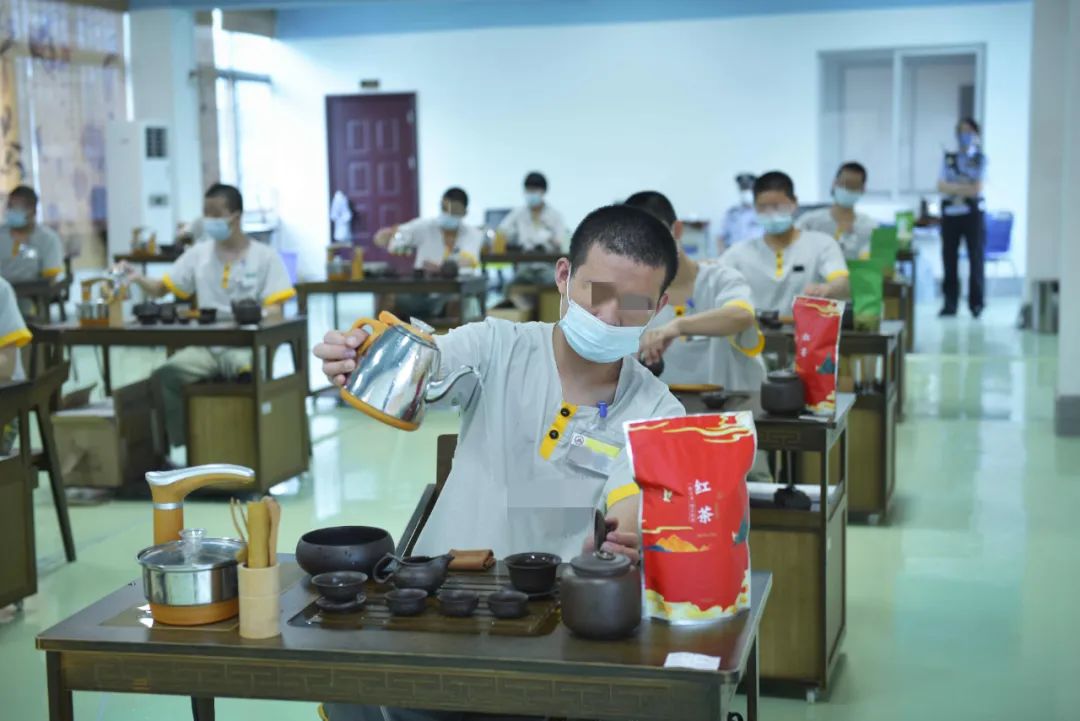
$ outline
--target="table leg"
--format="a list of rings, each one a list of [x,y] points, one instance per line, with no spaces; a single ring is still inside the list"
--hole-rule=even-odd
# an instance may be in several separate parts
[[[73,708],[71,691],[65,687],[61,666],[60,652],[46,652],[49,714],[50,721],[73,721]]]
[[[759,661],[758,657],[759,649],[758,637],[756,633],[744,674],[744,679],[747,701],[747,712],[746,721],[758,721],[758,704],[760,689]]]
[[[215,711],[214,698],[195,697],[191,697],[192,715],[193,721],[214,721],[215,717]]]
[[[67,561],[73,563],[76,559],[76,552],[68,509],[65,490],[62,483],[61,470],[55,436],[52,427],[50,410],[46,402],[41,402],[35,408],[39,432],[48,469],[51,490],[60,528]]]
[[[307,295],[306,291],[300,290],[297,295],[298,309],[298,315],[307,315]]]
[[[103,378],[105,393],[107,397],[112,397],[111,370],[111,346],[105,345],[102,346],[103,360]]]
[[[332,305],[333,328],[337,330],[340,326],[339,317],[339,307],[338,294],[335,292],[331,293]]]

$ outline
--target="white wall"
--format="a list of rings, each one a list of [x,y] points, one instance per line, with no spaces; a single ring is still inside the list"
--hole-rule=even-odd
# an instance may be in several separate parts
[[[592,208],[648,186],[669,193],[681,215],[699,214],[717,220],[734,198],[734,172],[782,168],[794,176],[800,196],[807,201],[821,198],[818,180],[819,51],[909,46],[987,43],[985,142],[992,169],[986,192],[990,206],[1016,210],[1017,260],[1023,264],[1027,165],[1027,135],[1031,9],[1027,3],[744,17],[727,19],[577,26],[506,28],[393,35],[362,35],[295,40],[280,44],[273,73],[281,111],[277,116],[280,200],[285,245],[301,251],[304,270],[318,269],[329,230],[324,95],[356,92],[359,78],[381,78],[383,91],[417,91],[422,211],[433,213],[443,189],[452,184],[464,185],[473,200],[470,219],[480,223],[484,207],[509,206],[520,202],[520,183],[526,170],[541,169],[551,181],[550,199],[574,223]]]

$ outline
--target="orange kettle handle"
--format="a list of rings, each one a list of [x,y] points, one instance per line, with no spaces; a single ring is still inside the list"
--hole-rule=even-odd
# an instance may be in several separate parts
[[[361,317],[354,322],[350,330],[356,330],[365,326],[370,326],[371,330],[368,336],[357,350],[358,355],[363,354],[374,341],[393,324],[401,322],[391,314],[384,311],[380,316],[379,320],[366,317]]]

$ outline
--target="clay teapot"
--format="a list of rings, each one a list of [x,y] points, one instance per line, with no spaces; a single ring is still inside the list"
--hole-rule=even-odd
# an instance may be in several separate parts
[[[374,566],[372,578],[379,583],[392,582],[397,589],[413,588],[423,590],[430,594],[435,593],[445,582],[450,564],[454,557],[449,554],[435,557],[421,556],[411,556],[403,558],[388,553]]]
[[[600,550],[608,533],[603,515],[596,511],[594,525],[594,551],[575,557],[559,581],[562,616],[563,623],[575,634],[584,638],[602,640],[614,640],[632,635],[640,624],[642,614],[640,574],[627,557]]]

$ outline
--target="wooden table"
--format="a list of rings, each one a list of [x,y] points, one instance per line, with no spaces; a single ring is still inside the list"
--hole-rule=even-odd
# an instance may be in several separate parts
[[[230,320],[202,326],[197,323],[147,326],[132,323],[121,328],[82,328],[77,323],[32,325],[34,343],[43,349],[46,365],[59,363],[65,347],[82,346],[101,347],[103,355],[105,393],[110,396],[112,391],[110,352],[113,347],[162,347],[176,349],[192,346],[247,348],[252,350],[252,383],[194,384],[187,389],[189,410],[194,397],[203,398],[208,411],[218,405],[232,420],[243,419],[252,426],[249,436],[240,435],[244,430],[238,427],[235,435],[223,432],[214,423],[196,424],[203,446],[188,444],[188,460],[191,465],[212,462],[232,462],[254,467],[260,491],[307,470],[310,453],[310,430],[306,421],[305,399],[308,394],[308,362],[307,319],[300,316],[288,319],[268,319],[257,325],[240,326]],[[282,345],[290,346],[295,370],[286,376],[272,377],[273,354]],[[230,447],[241,455],[227,460],[211,456],[229,452]],[[31,375],[37,374],[35,352]],[[239,441],[249,444],[250,448],[238,449]]]
[[[176,261],[180,256],[180,254],[160,254],[137,253],[133,254],[115,254],[113,257],[114,263],[124,262],[141,265],[143,273],[146,273],[149,265],[154,264],[163,264],[170,265]]]
[[[856,405],[856,396],[839,392],[835,416],[828,419],[787,418],[769,415],[761,409],[759,393],[733,393],[723,412],[748,410],[754,413],[759,450],[798,456],[800,482],[818,485],[819,497],[828,501],[804,510],[779,507],[772,501],[751,499],[750,532],[751,568],[772,572],[775,585],[768,614],[761,625],[762,669],[762,689],[767,693],[786,695],[801,693],[810,701],[828,693],[846,628],[846,539],[850,437],[854,430],[849,420]],[[697,394],[681,394],[677,396],[689,413],[715,412],[706,408]]]
[[[211,629],[144,626],[131,610],[145,603],[141,583],[136,580],[37,636],[36,647],[46,652],[50,721],[70,721],[73,717],[72,692],[84,690],[191,696],[200,720],[213,720],[215,697],[229,697],[402,706],[423,709],[602,719],[650,719],[677,721],[725,721],[737,684],[744,679],[748,695],[748,720],[757,721],[757,632],[771,588],[771,575],[760,571],[751,575],[751,608],[729,620],[696,628],[645,622],[635,638],[614,642],[596,642],[574,638],[561,623],[548,635],[528,637],[379,630],[342,631],[287,623],[315,599],[289,558],[283,555],[281,608],[282,636],[258,642],[239,638],[234,621],[216,625]],[[668,652],[687,651],[722,657],[717,673],[663,668]]]
[[[905,325],[905,339],[904,348],[905,352],[912,352],[914,347],[915,327],[915,307],[914,280],[901,276],[895,276],[894,278],[886,279],[883,284],[884,308],[883,318],[887,320],[902,320]]]
[[[6,424],[14,421],[18,423],[21,438],[17,454],[6,456],[0,455],[0,545],[4,550],[4,561],[0,569],[0,608],[13,603],[21,609],[22,599],[37,593],[37,575],[35,533],[33,504],[34,472],[28,438],[31,382],[0,382],[0,433]]]
[[[561,258],[567,257],[566,253],[559,253],[524,251],[514,251],[501,253],[485,252],[481,254],[481,266],[486,269],[486,264],[509,264],[514,266],[525,263],[554,264]]]
[[[331,296],[333,307],[333,324],[336,329],[341,327],[337,297],[341,294],[437,294],[457,296],[460,301],[463,315],[466,297],[477,297],[480,305],[480,320],[484,317],[486,310],[487,279],[482,276],[464,276],[454,279],[429,278],[415,279],[411,278],[323,281],[300,283],[296,285],[299,313],[306,316],[309,296],[323,294]],[[467,318],[461,322],[469,322],[477,318]],[[439,327],[437,320],[432,325]],[[431,319],[422,319],[430,323]]]
[[[875,524],[886,519],[895,484],[896,442],[896,425],[898,417],[898,405],[904,382],[903,321],[882,321],[878,333],[842,330],[839,347],[841,361],[859,356],[880,358],[883,371],[880,391],[857,394],[852,413],[849,486],[850,512],[854,517]],[[766,351],[779,353],[784,364],[794,348],[793,329],[787,327],[780,330],[765,330]]]
[[[25,299],[30,300],[33,306],[33,311],[25,320],[29,322],[47,323],[51,320],[50,311],[51,303],[58,303],[62,302],[63,287],[55,281],[50,279],[38,279],[26,281],[16,281],[11,283],[17,299]]]

